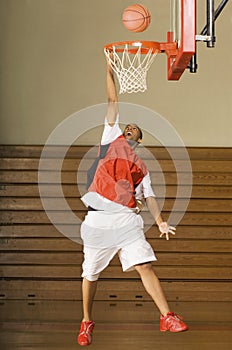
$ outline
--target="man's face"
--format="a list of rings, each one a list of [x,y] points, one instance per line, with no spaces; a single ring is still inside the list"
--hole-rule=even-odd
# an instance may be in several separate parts
[[[126,139],[129,140],[141,143],[140,133],[140,130],[138,128],[135,124],[128,124],[125,128],[123,134]]]

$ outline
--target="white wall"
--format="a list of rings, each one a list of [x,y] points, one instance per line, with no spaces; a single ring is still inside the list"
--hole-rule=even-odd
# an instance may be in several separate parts
[[[0,92],[0,144],[43,144],[56,126],[71,114],[92,105],[106,102],[105,85],[105,60],[102,49],[105,43],[130,39],[140,39],[166,41],[166,33],[169,29],[169,0],[140,1],[150,9],[152,16],[152,22],[148,30],[140,34],[129,33],[121,24],[121,12],[132,1],[86,0],[0,0],[1,67]],[[232,70],[231,56],[232,28],[232,2],[230,2],[218,19],[216,26],[217,43],[215,49],[207,49],[203,43],[198,43],[198,58],[199,68],[197,74],[185,73],[179,82],[168,82],[166,78],[166,55],[159,55],[150,70],[148,77],[148,90],[144,93],[119,96],[120,101],[134,103],[147,107],[157,112],[168,120],[178,132],[186,146],[232,146],[231,136],[232,132],[232,101],[231,92]],[[205,0],[198,0],[198,33],[205,24]],[[95,130],[82,136],[78,143],[83,144],[96,144],[100,137]],[[153,144],[148,135],[145,139],[145,144]]]

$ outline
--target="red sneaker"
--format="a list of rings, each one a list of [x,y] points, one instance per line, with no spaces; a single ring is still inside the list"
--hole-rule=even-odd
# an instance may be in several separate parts
[[[160,318],[160,331],[164,332],[165,331],[175,332],[179,332],[183,331],[188,330],[188,326],[182,321],[181,317],[177,315],[172,312],[170,312],[165,316],[161,315]]]
[[[81,322],[80,331],[78,337],[78,344],[82,346],[86,346],[91,344],[92,340],[92,334],[94,327],[95,323],[92,321],[88,321],[86,322]]]

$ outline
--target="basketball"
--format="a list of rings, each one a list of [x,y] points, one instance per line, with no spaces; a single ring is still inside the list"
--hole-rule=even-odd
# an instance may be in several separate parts
[[[151,16],[149,11],[147,8],[140,4],[135,4],[127,7],[124,11],[122,17],[122,21],[124,25],[129,31],[136,32],[141,32],[147,29],[151,21]]]

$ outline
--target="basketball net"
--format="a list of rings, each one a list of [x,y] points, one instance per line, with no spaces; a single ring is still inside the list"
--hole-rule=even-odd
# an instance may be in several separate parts
[[[153,49],[149,49],[146,53],[141,52],[141,45],[139,45],[135,52],[131,53],[131,50],[126,43],[124,49],[117,50],[116,46],[112,46],[112,49],[104,48],[104,52],[107,59],[111,67],[116,74],[119,82],[120,89],[118,94],[127,93],[131,93],[144,92],[147,88],[147,83],[146,81],[147,73],[152,63],[158,52],[158,49],[155,53]]]

